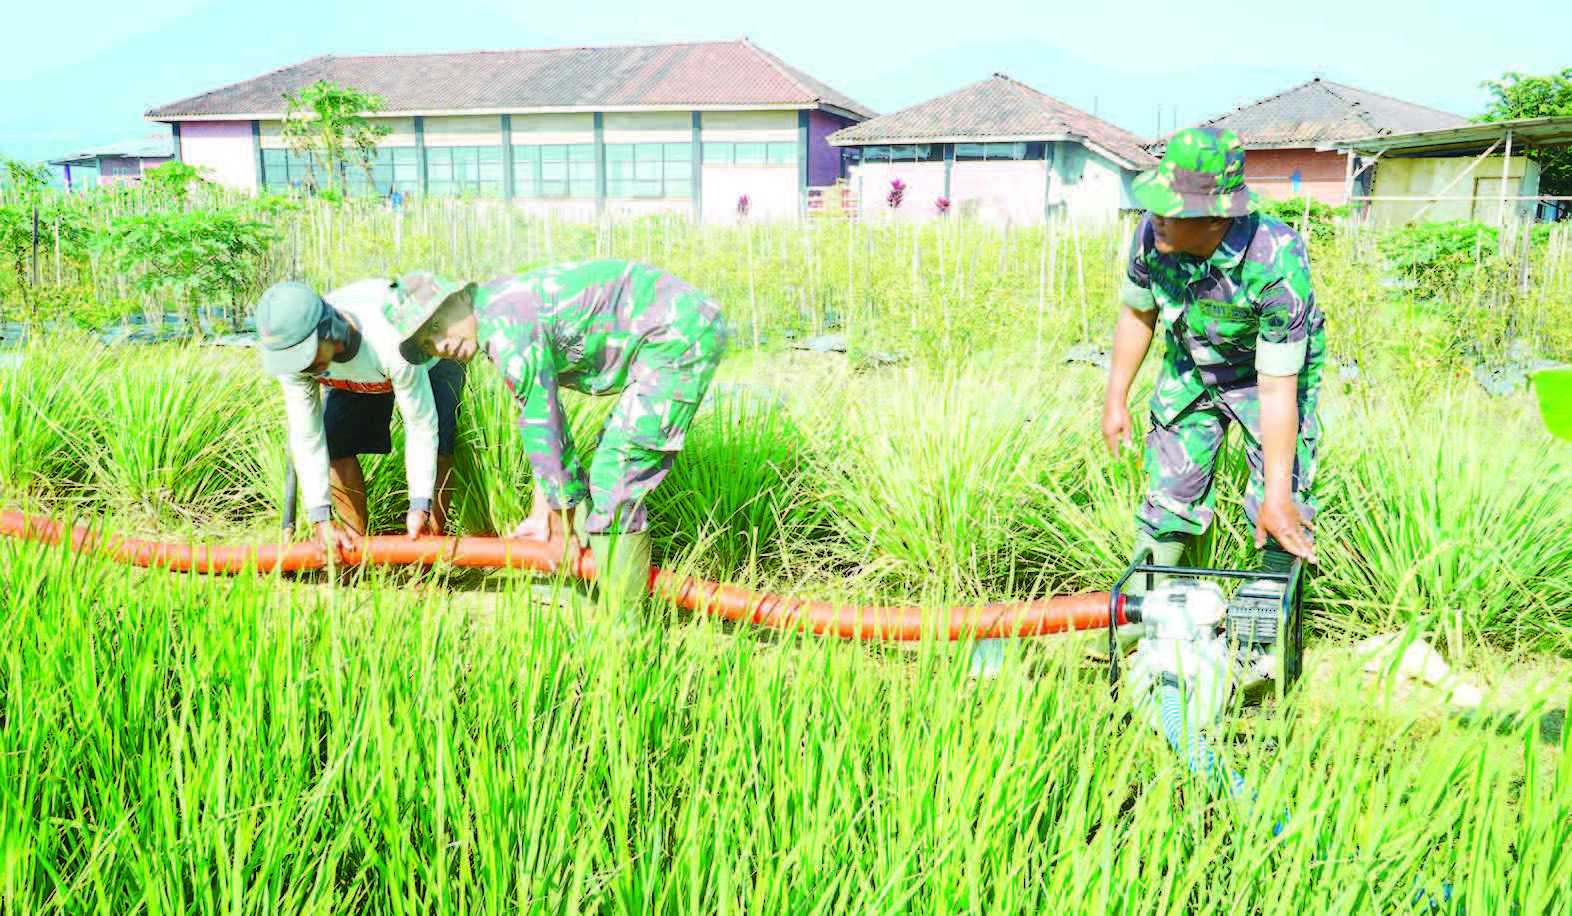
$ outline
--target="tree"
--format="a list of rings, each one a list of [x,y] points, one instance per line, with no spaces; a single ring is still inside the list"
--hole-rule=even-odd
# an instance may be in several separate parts
[[[1493,95],[1493,101],[1478,121],[1487,122],[1553,116],[1572,116],[1572,66],[1543,77],[1508,71],[1501,80],[1490,80],[1481,84]],[[1541,169],[1540,194],[1560,196],[1572,195],[1572,147],[1531,150],[1528,155],[1537,161]]]
[[[319,81],[296,92],[285,94],[287,108],[282,130],[283,137],[290,150],[311,159],[313,183],[318,181],[317,175],[325,176],[325,189],[337,189],[353,156],[354,163],[369,172],[379,140],[390,132],[386,126],[372,124],[365,115],[384,109],[384,101],[377,95],[325,81]]]
[[[145,172],[143,176],[143,186],[154,195],[166,198],[180,204],[185,204],[192,186],[201,186],[209,184],[205,174],[207,170],[198,168],[182,162],[171,160]]]
[[[241,208],[218,208],[176,212],[156,212],[117,218],[95,238],[95,245],[116,271],[130,278],[134,289],[150,298],[169,300],[184,306],[193,334],[201,335],[196,309],[204,302],[222,298],[232,305],[254,284],[259,265],[277,234],[268,224],[252,219]]]
[[[30,164],[21,160],[5,159],[0,170],[0,185],[16,190],[25,200],[34,201],[47,188],[51,177],[47,167],[41,164]]]

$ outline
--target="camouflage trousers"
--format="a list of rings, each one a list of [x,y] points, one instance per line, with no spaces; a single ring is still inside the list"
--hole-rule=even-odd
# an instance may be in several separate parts
[[[1231,424],[1237,423],[1241,429],[1249,476],[1244,502],[1249,521],[1253,527],[1264,497],[1264,456],[1262,451],[1259,390],[1254,386],[1204,395],[1167,425],[1153,417],[1146,439],[1145,462],[1148,485],[1145,499],[1137,514],[1138,532],[1160,541],[1178,540],[1204,533],[1215,516],[1215,475],[1218,456]],[[1301,390],[1299,401],[1300,423],[1293,473],[1293,496],[1304,518],[1312,519],[1317,509],[1312,489],[1320,430],[1314,389]]]
[[[668,474],[713,377],[725,347],[725,330],[718,311],[712,305],[699,311],[700,319],[683,321],[678,332],[644,342],[629,366],[627,380],[605,425],[589,469],[590,506],[584,529],[590,534],[628,533],[642,531],[648,526],[644,501]]]

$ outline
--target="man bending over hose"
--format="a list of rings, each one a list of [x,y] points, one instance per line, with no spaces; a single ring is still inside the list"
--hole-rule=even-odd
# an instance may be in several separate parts
[[[267,289],[257,307],[257,321],[264,372],[277,377],[284,393],[291,454],[311,521],[322,544],[330,553],[353,545],[352,535],[366,534],[368,523],[365,483],[358,455],[391,452],[389,427],[395,402],[405,422],[407,483],[410,499],[405,528],[412,539],[424,531],[441,534],[446,528],[457,411],[464,383],[464,366],[448,361],[407,362],[399,352],[400,339],[383,315],[383,305],[395,292],[387,279],[367,279],[330,292],[325,300],[306,284],[286,281]],[[336,509],[342,528],[332,521]]]
[[[496,364],[520,408],[520,429],[536,483],[531,512],[513,536],[564,540],[578,536],[580,521],[599,570],[600,594],[630,603],[643,593],[651,554],[644,501],[668,473],[725,349],[721,310],[711,299],[678,278],[643,264],[619,260],[597,260],[551,267],[484,283],[460,285],[420,273],[401,278],[397,296],[387,304],[387,319],[403,339],[402,351],[410,361],[429,354],[466,363],[483,349]],[[559,393],[561,387],[593,395],[619,395],[587,471],[578,459]]]
[[[1233,131],[1186,128],[1169,139],[1160,165],[1134,179],[1131,193],[1148,212],[1136,228],[1123,287],[1101,430],[1111,452],[1131,441],[1132,423],[1127,405],[1130,388],[1160,324],[1165,348],[1150,406],[1152,419],[1146,439],[1147,496],[1137,515],[1137,552],[1150,547],[1157,564],[1177,565],[1187,539],[1203,533],[1213,518],[1216,461],[1230,424],[1241,426],[1250,476],[1244,502],[1267,568],[1285,569],[1294,555],[1315,562],[1309,526],[1316,510],[1311,491],[1319,432],[1315,404],[1326,350],[1323,315],[1315,303],[1305,245],[1297,233],[1276,218],[1251,212],[1242,145]]]

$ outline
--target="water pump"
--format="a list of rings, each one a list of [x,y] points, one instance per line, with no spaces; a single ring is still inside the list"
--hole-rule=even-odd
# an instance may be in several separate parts
[[[1271,570],[1211,569],[1154,565],[1145,553],[1128,568],[1110,592],[1109,639],[1110,679],[1116,691],[1120,684],[1120,653],[1114,623],[1121,617],[1140,628],[1140,639],[1124,679],[1136,711],[1155,727],[1198,773],[1223,777],[1205,735],[1219,725],[1236,695],[1272,681],[1284,692],[1298,679],[1302,665],[1301,560],[1284,561]],[[1230,595],[1219,583],[1230,581],[1241,582]],[[1233,790],[1243,790],[1237,774],[1228,774]],[[1146,586],[1134,591],[1131,583]]]

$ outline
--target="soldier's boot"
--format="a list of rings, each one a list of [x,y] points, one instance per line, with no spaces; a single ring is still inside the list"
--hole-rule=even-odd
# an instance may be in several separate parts
[[[642,601],[647,592],[651,562],[651,542],[648,530],[616,535],[590,535],[588,539],[596,565],[597,597],[602,610],[611,618],[624,625],[636,625]]]

